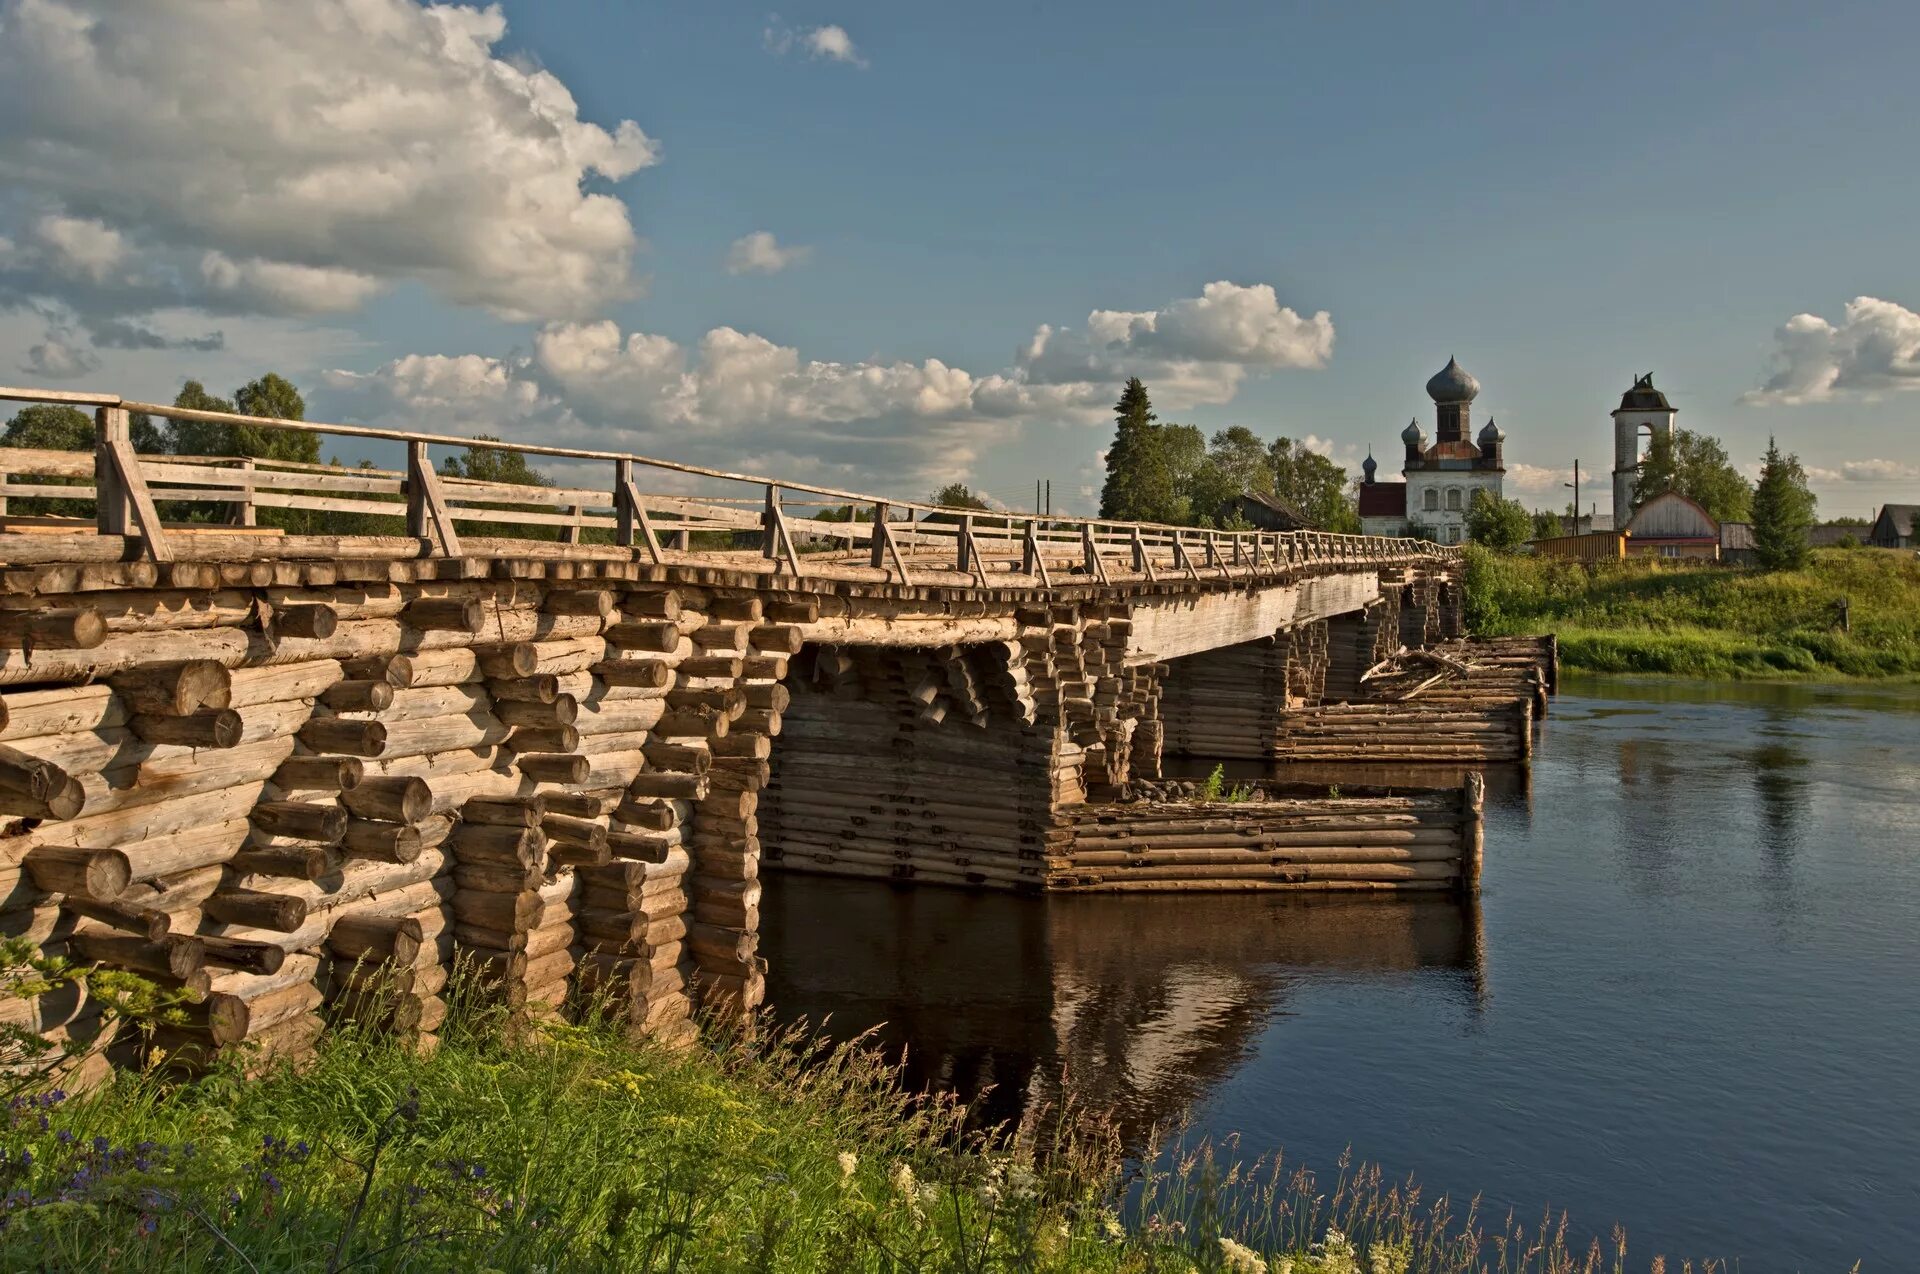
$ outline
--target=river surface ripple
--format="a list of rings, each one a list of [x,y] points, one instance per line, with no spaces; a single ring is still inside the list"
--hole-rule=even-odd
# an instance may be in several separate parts
[[[1531,774],[1491,774],[1484,885],[1478,907],[1449,902],[1304,902],[1266,897],[1018,898],[793,877],[769,880],[764,923],[772,1005],[785,1018],[831,1019],[835,1035],[885,1023],[881,1038],[908,1046],[914,1080],[978,1094],[1002,1117],[1053,1095],[1063,1064],[1077,1090],[1115,1106],[1134,1135],[1186,1112],[1194,1127],[1328,1171],[1344,1150],[1457,1200],[1481,1194],[1483,1216],[1567,1211],[1576,1236],[1626,1225],[1637,1268],[1653,1253],[1738,1258],[1743,1271],[1920,1270],[1920,691],[1568,679],[1542,730]]]

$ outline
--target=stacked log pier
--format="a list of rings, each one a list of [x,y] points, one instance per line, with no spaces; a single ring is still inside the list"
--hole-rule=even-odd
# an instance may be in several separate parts
[[[990,645],[941,654],[809,648],[798,665],[760,821],[769,866],[788,871],[1035,891],[1044,886],[1052,812],[1063,794],[1055,752],[1073,748],[1064,728],[1026,723],[1028,682],[1018,646]],[[966,687],[964,701],[952,697],[953,686]],[[970,707],[976,712],[962,723],[954,719]]]
[[[657,585],[618,579],[461,578],[439,581],[342,580],[358,563],[253,568],[226,588],[221,567],[151,568],[153,589],[115,589],[127,570],[102,568],[84,607],[65,595],[45,599],[58,624],[34,620],[35,649],[0,652],[0,842],[0,931],[33,938],[45,951],[140,972],[197,997],[198,1007],[155,1041],[172,1061],[196,1066],[220,1050],[244,1044],[264,1062],[308,1048],[329,1019],[430,1041],[445,1016],[449,969],[464,954],[509,1004],[533,1013],[561,1005],[598,937],[580,928],[588,891],[608,914],[640,914],[650,977],[626,979],[637,1021],[657,1033],[685,1038],[692,1007],[678,952],[651,977],[663,948],[683,946],[693,901],[680,885],[698,798],[714,824],[707,925],[732,931],[705,941],[718,994],[758,1002],[756,854],[740,847],[781,705],[772,701],[796,628],[742,629],[742,667],[703,652],[691,635],[709,620]],[[675,689],[734,700],[749,728],[713,770],[712,738],[687,736],[689,706],[668,702]],[[38,1028],[79,1038],[100,1018],[96,1006],[22,1007]]]
[[[1066,892],[1184,892],[1207,891],[1396,892],[1470,891],[1478,884],[1483,836],[1484,784],[1474,773],[1458,789],[1406,796],[1355,796],[1237,802],[1154,802],[1086,808],[1061,816],[1069,836],[1049,876],[1049,889]]]
[[[1267,639],[1169,661],[1163,682],[1160,702],[1164,725],[1163,748],[1167,753],[1228,759],[1260,759],[1270,755],[1272,718],[1275,706],[1287,702],[1290,680],[1289,645],[1282,639]]]
[[[1273,757],[1287,763],[1327,762],[1348,760],[1376,764],[1475,763],[1520,762],[1531,754],[1532,700],[1487,707],[1434,703],[1422,699],[1406,703],[1345,703],[1277,713],[1274,729]]]

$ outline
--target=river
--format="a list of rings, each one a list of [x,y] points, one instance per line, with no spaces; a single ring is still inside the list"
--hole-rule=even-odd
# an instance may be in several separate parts
[[[1479,903],[1296,901],[1257,896],[1020,898],[786,876],[768,881],[764,944],[776,1014],[831,1022],[836,1035],[883,1024],[882,1039],[908,1045],[913,1080],[988,1096],[990,1114],[1006,1117],[1054,1096],[1063,1065],[1077,1092],[1114,1107],[1131,1136],[1182,1115],[1201,1133],[1239,1132],[1246,1150],[1284,1148],[1288,1160],[1331,1171],[1344,1150],[1459,1201],[1480,1193],[1483,1215],[1567,1213],[1576,1236],[1626,1226],[1636,1265],[1653,1254],[1739,1258],[1742,1271],[1914,1269],[1920,1255],[1920,690],[1569,679],[1542,728],[1532,771],[1490,775],[1484,887]]]

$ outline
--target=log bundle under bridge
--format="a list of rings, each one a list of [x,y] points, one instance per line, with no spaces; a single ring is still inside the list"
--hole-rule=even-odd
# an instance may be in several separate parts
[[[352,1022],[431,1045],[463,963],[493,999],[524,1016],[560,1012],[580,993],[611,999],[641,1032],[684,1041],[701,1011],[741,1014],[765,996],[759,933],[762,868],[1039,893],[1099,890],[1472,890],[1479,876],[1479,804],[1473,784],[1432,793],[1178,801],[1153,787],[1164,752],[1273,759],[1297,736],[1293,714],[1348,714],[1458,728],[1552,688],[1548,647],[1470,642],[1461,625],[1458,551],[1413,541],[1303,533],[1221,532],[934,508],[612,454],[543,449],[610,469],[606,489],[509,487],[437,474],[426,449],[458,439],[183,411],[187,419],[396,439],[409,453],[405,472],[134,454],[127,412],[179,410],[68,394],[99,409],[97,453],[10,452],[0,497],[97,504],[85,523],[0,508],[0,930],[77,961],[138,972],[189,997],[193,1009],[150,1041],[179,1063],[241,1047],[263,1060],[304,1051],[331,1023]],[[98,1007],[58,996],[8,1002],[1,1012],[51,1039],[84,1040],[99,1030]],[[386,534],[293,534],[255,524],[278,511],[378,519]],[[640,480],[655,468],[733,495],[649,495]],[[182,502],[234,505],[233,527],[170,521]],[[1396,728],[1327,746],[1392,760]]]

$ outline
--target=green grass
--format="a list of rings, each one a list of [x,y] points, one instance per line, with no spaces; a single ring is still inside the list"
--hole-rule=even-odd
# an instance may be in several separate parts
[[[1616,1272],[1626,1268],[1624,1240],[1573,1252],[1549,1218],[1539,1229],[1481,1223],[1360,1170],[1326,1183],[1273,1161],[1231,1166],[1207,1148],[1129,1166],[1099,1119],[1050,1120],[1051,1134],[968,1135],[954,1106],[906,1096],[879,1055],[860,1047],[822,1048],[790,1035],[751,1045],[722,1039],[679,1054],[631,1039],[608,1023],[511,1030],[499,1015],[464,1010],[427,1057],[382,1039],[340,1031],[305,1066],[246,1081],[235,1070],[181,1086],[132,1075],[83,1098],[50,1093],[15,1101],[0,1136],[0,1268],[57,1271],[619,1270],[624,1271],[1221,1271],[1309,1274],[1404,1274],[1408,1271]]]
[[[1705,678],[1920,678],[1920,558],[1911,552],[1860,548],[1819,550],[1803,570],[1771,573],[1751,569],[1640,560],[1591,568],[1575,563],[1469,550],[1467,579],[1468,623],[1474,632],[1486,635],[1558,633],[1564,667],[1595,672],[1664,674]],[[1838,622],[1842,600],[1850,606],[1851,632],[1842,632]]]

